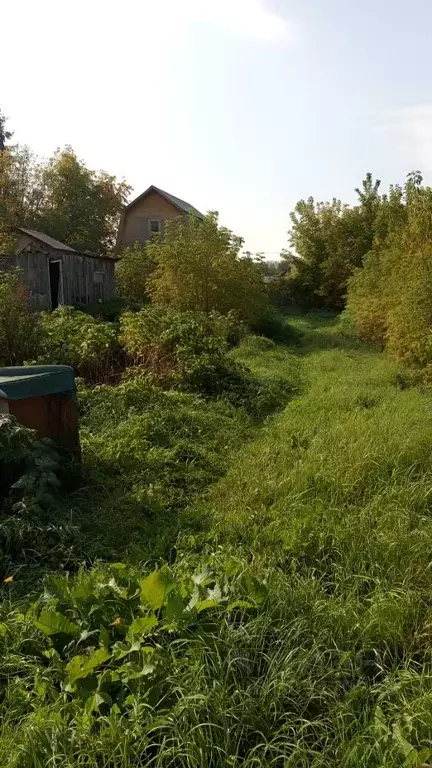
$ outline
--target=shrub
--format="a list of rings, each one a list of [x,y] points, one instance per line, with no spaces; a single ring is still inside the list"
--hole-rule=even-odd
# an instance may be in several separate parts
[[[124,313],[120,322],[120,339],[127,353],[136,365],[144,366],[147,372],[158,377],[183,377],[193,374],[199,366],[218,363],[223,357],[227,349],[227,344],[224,334],[226,329],[222,327],[220,319],[216,322],[202,314],[189,312],[179,312],[152,307],[147,307],[136,313],[128,312]]]
[[[39,316],[31,307],[29,294],[22,280],[22,274],[18,269],[11,272],[0,273],[0,365],[20,365],[27,359],[34,357],[38,352],[40,337]]]
[[[148,244],[147,251],[149,257],[157,266],[149,281],[151,298],[160,306],[171,307],[181,311],[201,311],[207,314],[214,310],[224,314],[234,309],[245,322],[249,323],[261,315],[268,302],[260,266],[251,259],[240,257],[242,240],[227,229],[219,226],[217,213],[206,214],[203,221],[191,215],[186,222],[181,217],[165,222],[164,236]]]
[[[363,269],[356,272],[349,282],[347,309],[354,315],[357,333],[361,338],[384,345],[394,357],[407,364],[421,367],[428,366],[432,361],[431,327],[432,323],[432,285],[430,227],[432,211],[432,188],[421,186],[421,178],[416,172],[409,176],[403,191],[400,187],[391,188],[388,198],[383,199],[374,245],[365,260]]]
[[[263,381],[252,376],[248,369],[227,357],[228,341],[236,341],[244,330],[232,314],[227,317],[213,314],[207,317],[201,313],[180,313],[151,307],[136,313],[125,313],[121,320],[121,340],[135,364],[142,367],[140,375],[155,377],[163,385],[174,385],[179,389],[198,393],[210,399],[223,399],[236,408],[241,408],[255,419],[261,419],[286,403],[290,385],[286,383]]]
[[[224,338],[229,348],[236,347],[247,334],[247,328],[244,322],[239,319],[238,313],[234,310],[230,310],[226,316],[214,311],[209,314],[210,325],[212,331]]]
[[[338,332],[343,336],[350,338],[356,338],[356,319],[353,313],[349,309],[345,309],[341,314],[338,321],[337,328]]]
[[[431,270],[432,244],[425,243],[420,249],[411,249],[400,258],[397,269],[389,285],[389,293],[387,301],[387,328],[386,337],[387,347],[390,353],[405,364],[423,367],[432,363],[432,274]]]
[[[356,333],[363,340],[382,345],[385,343],[387,324],[387,311],[385,289],[382,285],[382,268],[383,256],[375,252],[371,252],[367,257],[362,270],[356,270],[349,282],[347,308],[352,318]]]
[[[38,363],[59,364],[71,365],[78,375],[92,382],[99,382],[104,381],[117,374],[123,365],[123,355],[117,339],[118,331],[117,326],[97,319],[87,314],[70,307],[61,307],[52,312],[42,313],[42,332],[41,353],[38,359]]]
[[[73,526],[59,522],[58,515],[53,515],[52,510],[57,506],[60,487],[59,475],[61,468],[60,456],[51,440],[36,440],[33,432],[17,423],[13,417],[5,415],[0,417],[0,497],[2,501],[0,512],[0,578],[7,576],[19,565],[26,561],[27,567],[32,563],[48,562],[52,557],[55,549],[66,546],[66,540]]]
[[[296,343],[299,339],[300,334],[288,322],[284,316],[273,307],[269,307],[264,313],[252,323],[250,327],[254,334],[265,336],[273,340],[288,343]]]
[[[131,246],[124,248],[120,258],[116,265],[116,280],[118,295],[136,303],[142,303],[148,300],[149,296],[149,278],[155,268],[155,263],[146,246],[147,245],[141,245],[137,242]]]
[[[118,321],[122,313],[127,310],[137,310],[141,308],[142,303],[135,303],[124,298],[118,297],[104,302],[87,305],[77,305],[77,309],[99,319],[100,319],[110,322]]]
[[[164,391],[150,382],[148,378],[132,378],[114,387],[106,385],[89,388],[80,386],[79,397],[81,416],[83,453],[89,464],[102,469],[105,479],[103,484],[123,483],[122,505],[127,507],[126,496],[131,497],[131,517],[135,528],[139,523],[138,501],[144,508],[148,518],[154,508],[157,512],[155,520],[159,528],[164,509],[174,513],[223,474],[230,450],[247,436],[251,423],[245,415],[223,402],[208,403],[194,394],[176,391]],[[158,538],[163,538],[159,529]],[[107,525],[106,516],[102,524]],[[103,536],[110,536],[107,530]]]

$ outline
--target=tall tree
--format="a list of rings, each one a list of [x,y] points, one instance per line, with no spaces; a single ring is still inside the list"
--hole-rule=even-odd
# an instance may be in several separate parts
[[[87,168],[69,146],[62,151],[58,150],[43,168],[41,173],[42,203],[34,219],[35,227],[80,250],[107,251],[113,247],[121,213],[131,188],[125,181],[118,181],[115,177],[104,172],[96,172]]]
[[[26,226],[43,231],[51,236],[80,250],[88,250],[94,252],[105,252],[113,248],[121,211],[131,190],[127,184],[104,172],[96,172],[89,169],[77,157],[71,148],[56,152],[49,161],[39,162],[29,148],[18,146],[7,147],[0,155],[0,230],[5,233],[15,226]],[[10,236],[4,235],[0,242],[0,251],[10,250]]]
[[[355,268],[361,267],[365,256],[373,245],[377,217],[381,206],[381,198],[379,194],[380,181],[374,181],[371,174],[367,174],[360,188],[356,189],[359,199],[358,205],[349,206],[334,198],[331,202],[322,202],[316,203],[312,197],[305,201],[300,201],[291,215],[292,227],[290,233],[290,245],[297,257],[290,279],[290,287],[293,298],[301,303],[325,307],[338,310],[344,307],[348,280]]]
[[[6,141],[8,141],[13,137],[13,133],[7,130],[6,129],[6,121],[7,119],[2,113],[0,109],[0,153],[4,150],[6,145]]]

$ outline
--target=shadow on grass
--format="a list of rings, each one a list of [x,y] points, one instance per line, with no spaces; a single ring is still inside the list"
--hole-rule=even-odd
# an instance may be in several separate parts
[[[302,314],[296,313],[291,315],[287,310],[284,314],[287,324],[291,322],[294,331],[298,333],[299,342],[294,344],[293,352],[302,356],[313,354],[318,351],[339,350],[348,353],[371,353],[381,354],[382,351],[380,347],[362,341],[351,335],[344,333],[339,328],[339,314],[315,311]]]

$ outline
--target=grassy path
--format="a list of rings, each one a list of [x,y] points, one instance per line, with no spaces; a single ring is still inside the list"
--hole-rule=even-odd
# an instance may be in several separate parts
[[[211,503],[218,527],[233,541],[242,541],[253,550],[281,563],[299,553],[306,555],[320,568],[332,548],[346,568],[348,578],[355,581],[354,571],[368,569],[369,578],[393,578],[398,568],[404,582],[415,565],[415,539],[420,541],[432,531],[428,513],[431,479],[432,398],[416,389],[400,389],[401,378],[395,365],[373,349],[338,338],[332,322],[314,321],[297,320],[305,338],[296,354],[279,348],[261,351],[257,360],[243,351],[242,360],[263,372],[293,375],[300,379],[303,391],[282,413],[272,418],[254,443],[247,447],[226,477],[213,491]]]
[[[264,339],[249,338],[232,354],[261,376],[294,382],[297,394],[284,410],[253,431],[252,441],[226,455],[234,456],[229,472],[183,514],[177,561],[170,570],[169,605],[163,588],[144,640],[137,628],[132,649],[127,646],[132,617],[148,623],[148,602],[137,599],[145,570],[141,565],[103,565],[62,580],[43,596],[79,625],[80,634],[57,652],[35,627],[33,617],[6,606],[0,629],[0,765],[12,768],[139,768],[394,768],[432,765],[432,395],[409,387],[395,365],[375,350],[340,337],[332,320],[300,318],[291,321],[301,337],[297,345],[276,345]],[[86,685],[65,685],[69,658],[99,644],[107,651],[96,673],[85,677]],[[209,431],[222,441],[231,421],[214,407],[206,417],[205,405],[175,400],[173,421],[183,424],[186,407],[203,410],[200,435]],[[242,422],[230,431],[231,446],[245,440]],[[203,553],[200,538],[187,535],[207,522]],[[140,653],[154,655],[155,665],[140,667]],[[141,484],[145,450],[133,470]],[[130,496],[131,522],[140,508]],[[92,696],[97,684],[103,707]],[[202,613],[196,608],[198,592],[202,598]]]
[[[377,351],[338,337],[332,321],[298,319],[294,322],[304,337],[295,353],[287,349],[240,350],[237,357],[268,375],[294,374],[302,383],[303,392],[280,414],[272,418],[254,443],[246,448],[228,474],[214,489],[200,513],[210,514],[219,541],[242,549],[254,562],[258,573],[268,568],[273,586],[274,613],[284,616],[272,648],[259,635],[254,640],[271,659],[259,687],[263,710],[278,710],[292,748],[290,758],[275,757],[275,765],[310,766],[407,766],[428,764],[432,734],[432,576],[432,396],[405,386],[396,366]],[[266,724],[273,737],[277,729],[273,721]],[[285,704],[285,721],[280,696]]]

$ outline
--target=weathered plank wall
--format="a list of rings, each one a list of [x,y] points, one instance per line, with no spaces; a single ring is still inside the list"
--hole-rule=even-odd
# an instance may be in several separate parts
[[[61,255],[63,270],[64,303],[69,304],[89,304],[112,299],[115,295],[115,285],[114,262],[109,259],[93,258],[85,255],[63,252]]]
[[[111,259],[93,257],[77,253],[62,251],[24,251],[16,255],[5,257],[3,264],[0,264],[0,269],[9,269],[16,266],[23,270],[33,305],[39,309],[51,309],[50,281],[49,276],[49,261],[61,261],[63,284],[63,303],[71,305],[80,304],[85,305],[109,300],[115,297],[115,263]]]
[[[49,275],[47,259],[47,254],[39,251],[27,251],[17,254],[16,258],[18,267],[23,270],[33,305],[38,309],[49,309],[51,306]]]

